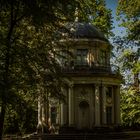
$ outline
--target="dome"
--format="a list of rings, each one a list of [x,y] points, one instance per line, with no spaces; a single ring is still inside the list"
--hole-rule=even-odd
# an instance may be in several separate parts
[[[85,39],[83,38],[90,39],[98,39],[106,41],[108,41],[105,37],[103,33],[93,25],[89,23],[73,22],[75,23],[68,23],[65,27],[65,31],[63,30],[64,35],[66,35],[70,38],[78,38]]]

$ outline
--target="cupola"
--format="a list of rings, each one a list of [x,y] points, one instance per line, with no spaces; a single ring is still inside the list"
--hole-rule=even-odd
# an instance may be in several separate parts
[[[67,35],[68,38],[76,38],[74,39],[78,38],[81,39],[79,38],[84,39],[98,39],[103,40],[108,42],[108,41],[105,37],[103,33],[92,24],[91,23],[87,23],[83,22],[84,23],[80,22],[71,22],[65,25],[65,30],[63,30],[64,35]]]
[[[64,56],[62,60],[62,64],[63,66],[71,71],[73,70],[75,72],[81,70],[86,70],[88,74],[89,69],[91,73],[92,72],[103,72],[101,73],[109,72],[111,71],[110,62],[110,56],[112,47],[110,43],[102,32],[93,25],[91,23],[79,22],[69,22],[71,23],[67,23],[60,31],[62,38],[61,42],[66,45],[65,46],[64,49],[61,50],[62,55]],[[66,50],[70,53],[68,54],[72,54],[72,57],[70,57],[65,54]]]

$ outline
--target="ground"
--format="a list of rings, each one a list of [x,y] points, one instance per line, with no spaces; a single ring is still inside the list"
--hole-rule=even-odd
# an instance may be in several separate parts
[[[39,135],[35,134],[27,135],[23,137],[4,137],[3,140],[24,140],[22,139],[26,140],[28,139],[29,140],[41,140],[39,139],[44,140],[140,140],[140,131],[125,131],[121,132],[116,132],[100,133],[102,132],[98,133],[84,133],[68,134],[49,134],[51,135],[45,134]]]

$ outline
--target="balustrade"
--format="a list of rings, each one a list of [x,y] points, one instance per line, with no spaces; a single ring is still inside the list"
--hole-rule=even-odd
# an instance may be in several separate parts
[[[119,67],[114,65],[91,65],[93,66],[87,65],[71,65],[73,66],[68,65],[64,67],[62,67],[62,73],[103,73],[116,74],[120,74]]]

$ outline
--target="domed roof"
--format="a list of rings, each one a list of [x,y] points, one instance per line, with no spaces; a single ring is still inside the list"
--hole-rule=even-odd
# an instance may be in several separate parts
[[[69,23],[65,26],[66,30],[65,30],[66,32],[65,33],[67,32],[69,37],[72,38],[79,38],[94,39],[98,39],[108,41],[105,37],[103,33],[100,31],[93,25],[89,23],[73,22],[74,23]]]

